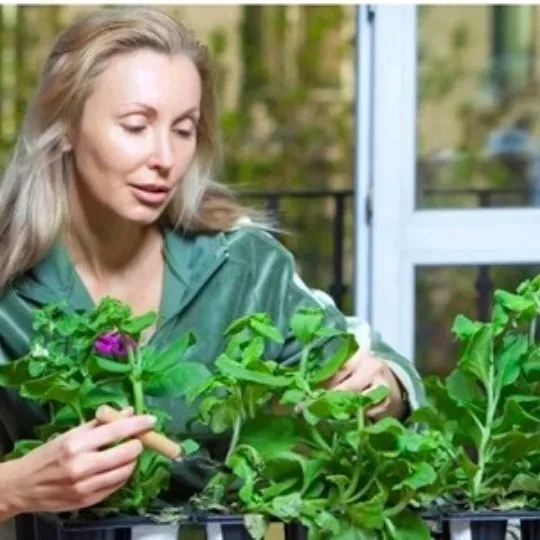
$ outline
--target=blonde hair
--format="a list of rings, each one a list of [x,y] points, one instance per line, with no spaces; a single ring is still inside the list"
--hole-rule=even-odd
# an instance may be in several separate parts
[[[166,224],[192,232],[216,232],[233,228],[245,215],[259,216],[238,204],[232,191],[215,180],[219,160],[218,125],[214,84],[208,50],[183,24],[162,11],[152,8],[107,8],[93,13],[71,26],[57,38],[46,60],[34,99],[30,104],[11,158],[0,186],[0,289],[43,258],[68,224],[68,186],[73,178],[72,156],[62,150],[62,139],[80,118],[86,101],[96,79],[106,68],[111,57],[141,49],[150,49],[167,55],[182,54],[191,59],[198,71],[202,84],[201,116],[198,126],[196,155],[191,167],[183,178],[182,187],[161,218]]]

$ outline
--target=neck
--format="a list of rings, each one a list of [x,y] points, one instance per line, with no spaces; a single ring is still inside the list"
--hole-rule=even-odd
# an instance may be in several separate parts
[[[74,204],[71,209],[71,225],[64,239],[65,244],[75,265],[84,267],[98,279],[104,276],[120,273],[139,259],[145,257],[150,247],[154,245],[159,236],[159,231],[157,225],[146,226],[124,220],[116,216],[103,216],[104,212],[87,208],[79,204]]]

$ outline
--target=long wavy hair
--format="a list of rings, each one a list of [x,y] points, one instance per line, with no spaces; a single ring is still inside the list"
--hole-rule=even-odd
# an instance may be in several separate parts
[[[72,154],[62,150],[62,139],[80,120],[85,103],[92,91],[95,82],[113,57],[140,49],[148,49],[168,55],[182,54],[189,58],[197,68],[202,84],[201,117],[198,125],[196,155],[176,194],[162,217],[162,222],[192,233],[215,232],[231,229],[247,215],[255,216],[255,222],[261,216],[240,204],[232,191],[216,179],[220,156],[214,82],[208,50],[187,27],[161,10],[143,7],[109,8],[94,12],[72,25],[57,38],[45,62],[34,98],[29,106],[9,163],[0,186],[0,289],[41,260],[68,225],[69,214],[68,185],[75,179]]]

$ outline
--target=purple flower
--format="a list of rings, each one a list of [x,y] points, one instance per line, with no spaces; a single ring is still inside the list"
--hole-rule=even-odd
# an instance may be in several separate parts
[[[101,335],[96,340],[94,344],[95,350],[100,354],[106,356],[111,356],[119,358],[122,358],[126,356],[129,348],[133,349],[136,345],[133,339],[117,331],[113,331]]]

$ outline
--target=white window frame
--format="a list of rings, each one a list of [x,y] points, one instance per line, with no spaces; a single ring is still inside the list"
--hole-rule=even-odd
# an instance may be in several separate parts
[[[540,262],[540,208],[485,209],[445,209],[427,210],[415,208],[416,178],[417,78],[417,7],[413,5],[374,5],[359,7],[357,11],[358,34],[357,79],[356,225],[355,315],[365,318],[393,347],[410,359],[414,359],[415,301],[415,270],[417,266],[500,264],[536,264]],[[372,210],[370,224],[366,220],[366,201],[370,202]],[[538,238],[538,242],[532,245],[524,240]],[[372,23],[368,21],[368,11],[372,10]]]

